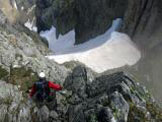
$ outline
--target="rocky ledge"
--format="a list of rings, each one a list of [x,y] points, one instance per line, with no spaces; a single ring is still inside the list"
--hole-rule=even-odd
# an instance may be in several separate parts
[[[140,122],[153,121],[157,122],[162,120],[160,111],[156,108],[156,104],[154,104],[154,100],[146,89],[146,88],[141,86],[134,78],[129,76],[122,72],[117,73],[108,75],[102,75],[94,78],[91,74],[86,68],[78,66],[74,69],[72,74],[65,80],[64,86],[68,91],[71,91],[71,96],[67,100],[69,108],[65,115],[67,115],[68,122],[115,122],[113,121],[120,122]]]
[[[100,122],[158,122],[162,121],[162,113],[147,90],[138,83],[136,81],[134,78],[130,77],[122,72],[120,72],[108,75],[103,75],[95,77],[92,72],[88,69],[82,66],[78,66],[73,69],[73,71],[66,79],[64,83],[64,89],[67,93],[63,95],[57,92],[57,106],[54,106],[55,102],[43,104],[38,106],[34,102],[30,103],[27,99],[23,97],[21,92],[19,88],[10,84],[0,81],[0,97],[1,101],[0,116],[0,121],[5,122],[5,121],[10,122],[39,122]]]

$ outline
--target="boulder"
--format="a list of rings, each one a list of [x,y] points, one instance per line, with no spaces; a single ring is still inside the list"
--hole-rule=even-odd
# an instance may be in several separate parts
[[[104,109],[103,107],[99,113],[99,118],[98,116],[99,120],[98,118],[99,122],[113,122],[111,121],[113,118],[112,110],[108,107],[105,107]]]
[[[119,122],[121,121],[122,122],[127,122],[128,118],[129,108],[129,104],[127,102],[120,93],[116,92],[115,92],[110,96],[111,102],[110,104],[114,112],[116,117]]]
[[[68,121],[73,122],[81,122],[79,121],[94,122],[115,122],[113,121],[122,122],[132,122],[132,120],[144,120],[150,121],[155,118],[150,114],[148,115],[148,111],[151,112],[154,107],[150,109],[150,108],[147,107],[148,102],[150,104],[154,104],[152,100],[152,97],[149,95],[147,90],[138,83],[131,79],[134,79],[122,72],[114,73],[115,74],[103,75],[97,76],[93,81],[88,84],[87,85],[88,78],[84,78],[87,76],[86,73],[87,69],[82,67],[83,66],[79,66],[73,69],[73,71],[66,80],[65,84],[65,89],[71,90],[73,91],[71,96],[68,96],[67,102],[69,105],[68,112],[67,110],[66,114],[69,119]],[[85,87],[82,90],[82,96],[87,96],[84,99],[77,93],[81,87]],[[80,80],[81,84],[74,85],[77,80]],[[156,120],[158,121],[160,118]],[[138,113],[141,112],[140,114]]]
[[[20,121],[28,122],[32,120],[31,115],[32,111],[31,113],[31,105],[28,104],[26,99],[22,96],[22,92],[20,92],[18,86],[14,86],[10,84],[5,83],[4,81],[0,81],[0,103],[1,101],[0,106],[1,106],[0,109],[0,121],[3,122],[7,121],[8,122],[22,122]]]
[[[37,113],[39,120],[39,122],[43,122],[46,121],[44,122],[48,121],[50,114],[50,112],[47,106],[42,106],[44,107],[41,107]]]

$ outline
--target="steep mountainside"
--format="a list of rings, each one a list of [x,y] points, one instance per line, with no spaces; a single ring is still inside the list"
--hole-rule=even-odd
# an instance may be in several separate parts
[[[140,85],[134,77],[121,72],[110,74],[105,73],[101,74],[96,74],[91,70],[83,66],[78,66],[77,62],[73,67],[71,63],[66,63],[66,67],[49,60],[45,56],[51,54],[44,42],[35,32],[31,32],[26,28],[16,21],[13,25],[9,16],[8,15],[12,14],[11,10],[7,15],[3,8],[0,12],[0,121],[3,122],[162,122],[162,113],[155,101],[146,88]],[[38,79],[37,74],[43,70],[46,74],[48,80],[54,81],[62,85],[64,89],[64,94],[57,92],[56,95],[57,101],[53,100],[52,102],[36,103],[33,101],[29,101],[28,96],[28,91],[33,83]],[[143,67],[146,66],[142,61],[135,67],[137,72],[133,71],[138,77],[146,74],[142,73],[153,69],[144,69],[139,72],[138,66]],[[54,0],[54,2],[58,2],[58,7],[63,7],[62,9],[64,14],[64,4],[65,0]],[[49,4],[42,4],[48,8],[53,1],[44,0],[43,2]],[[156,61],[161,57],[151,55],[147,57]],[[160,48],[154,48],[153,54],[161,51]],[[68,1],[68,5],[72,5],[72,1]],[[153,74],[156,76],[160,68]],[[79,10],[80,5],[84,5],[84,0],[83,3],[79,3]],[[147,60],[151,65],[152,61]],[[97,31],[95,35],[100,34]],[[159,66],[156,63],[155,68]],[[87,15],[90,14],[88,9]],[[148,79],[152,82],[155,80]],[[111,1],[108,5],[112,5]],[[123,7],[121,12],[123,15]],[[94,4],[93,8],[96,3],[91,2]],[[100,5],[101,1],[98,1]],[[61,5],[60,2],[64,2]],[[50,9],[44,9],[48,11]],[[103,15],[100,19],[105,16]],[[57,11],[59,16],[59,11]],[[126,19],[125,22],[129,20]],[[125,25],[125,30],[127,30]],[[116,17],[121,15],[117,15]]]
[[[162,21],[161,23],[162,17],[162,1],[160,0],[155,0],[157,1],[151,0],[130,0],[129,3],[129,7],[125,14],[123,30],[125,32],[135,39],[136,42],[137,40],[139,44],[143,44],[143,46],[146,46],[150,48],[160,43],[161,36],[160,32],[162,28]]]
[[[31,75],[31,78],[35,75],[31,73],[36,73],[41,71],[44,70],[47,74],[50,79],[55,79],[60,82],[64,80],[68,71],[65,67],[62,66],[62,67],[57,64],[56,63],[45,58],[44,56],[50,53],[48,50],[47,46],[42,42],[36,33],[31,32],[19,24],[11,25],[1,10],[0,12],[0,55],[1,53],[0,62],[0,72],[2,73],[0,76],[1,79],[7,79],[9,80],[13,78],[13,82],[17,82],[15,84],[22,82],[21,84],[25,86],[25,84],[28,84],[28,80],[31,79],[27,77],[24,78],[24,84],[22,78],[26,73]],[[15,73],[20,76],[13,77],[15,76],[12,77],[12,73],[14,76]],[[20,80],[16,80],[17,77]]]
[[[150,89],[154,95],[159,101],[161,104],[162,98],[161,89],[162,85],[161,83],[162,75],[161,77],[162,65],[162,55],[161,51],[162,47],[162,33],[161,35],[162,29],[162,1],[160,0],[130,0],[129,3],[130,4],[125,16],[124,22],[123,31],[124,32],[128,33],[137,44],[143,54],[143,58],[141,60],[135,67],[135,72],[134,74],[140,79],[147,82],[144,82]]]

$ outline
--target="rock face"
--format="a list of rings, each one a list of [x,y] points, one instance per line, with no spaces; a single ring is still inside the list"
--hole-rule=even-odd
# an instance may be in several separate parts
[[[69,96],[67,100],[69,107],[67,113],[68,122],[113,122],[115,121],[120,122],[124,122],[147,121],[159,121],[158,116],[157,118],[152,116],[152,112],[154,112],[148,106],[153,104],[153,100],[148,93],[148,91],[137,83],[133,81],[130,77],[121,72],[109,75],[104,75],[97,77],[93,78],[88,75],[89,74],[86,69],[86,68],[78,66],[74,69],[72,74],[68,76],[66,80],[65,79],[64,88],[65,88],[69,91],[71,91],[71,95]]]
[[[19,22],[19,23],[23,24],[27,22],[27,21],[34,25],[35,25],[36,21],[35,14],[35,10],[36,6],[35,4],[36,0],[5,0],[7,1],[0,0],[0,8],[3,8],[0,10],[2,10],[9,20],[10,22],[15,23]]]
[[[52,25],[56,27],[57,33],[57,35],[62,34],[64,34],[73,29],[75,30],[76,36],[76,44],[82,43],[86,41],[91,38],[93,38],[103,33],[109,28],[112,23],[112,19],[113,20],[117,18],[122,18],[124,15],[125,11],[127,7],[127,0],[122,0],[118,1],[118,0],[114,1],[110,0],[98,0],[94,2],[95,1],[89,0],[52,0],[54,1],[46,0],[47,1],[41,0],[37,0],[37,10],[36,8],[37,23],[38,31],[49,29]]]
[[[23,23],[29,22],[34,26],[36,26],[36,19],[35,14],[36,4],[36,0],[15,0],[17,5],[17,9],[19,13],[19,17],[17,21],[20,23],[25,24]]]
[[[158,99],[160,103],[162,101],[161,88],[162,87],[161,83],[161,79],[162,77],[160,73],[162,70],[161,65],[162,67],[162,56],[161,52],[162,46],[162,33],[161,35],[162,29],[162,1],[160,0],[129,0],[129,7],[127,11],[126,12],[124,21],[123,30],[121,31],[125,32],[131,36],[133,40],[137,43],[138,47],[141,49],[143,57],[142,58],[140,62],[135,66],[134,73],[139,79],[141,79],[152,92],[156,98],[157,99]]]
[[[0,121],[3,122],[23,122],[21,121],[27,122],[31,121],[31,110],[30,112],[31,107],[26,101],[23,97],[22,94],[22,92],[20,92],[18,87],[16,86],[14,86],[10,84],[8,84],[2,81],[0,81],[0,101],[1,99],[0,107],[1,105],[0,112]]]
[[[7,84],[6,82],[2,81],[0,81],[0,92],[1,90],[0,97],[0,101],[1,99],[0,106],[1,106],[0,111],[0,121],[3,122],[37,122],[49,122],[47,121],[54,122],[60,122],[58,121],[52,121],[52,118],[55,117],[54,120],[58,116],[57,114],[54,110],[50,111],[48,107],[46,105],[42,106],[44,105],[38,107],[34,102],[27,100],[28,99],[24,97],[22,93],[18,87],[11,84]]]
[[[46,74],[48,80],[54,81],[63,84],[64,81],[69,71],[63,66],[61,66],[52,61],[45,58],[46,55],[50,54],[50,52],[45,44],[41,40],[39,36],[35,33],[30,31],[19,24],[12,25],[8,19],[0,9],[0,67],[0,107],[1,105],[0,112],[0,121],[3,122],[35,122],[37,121],[42,122],[46,122],[52,118],[57,116],[57,114],[54,110],[50,111],[46,105],[39,106],[28,100],[28,91],[34,82],[38,79],[37,74],[43,70]]]
[[[124,22],[123,31],[127,33],[134,38],[135,41],[141,41],[138,43],[142,44],[146,44],[142,46],[151,46],[151,47],[158,43],[160,43],[156,41],[152,42],[150,41],[154,40],[152,39],[157,40],[161,38],[160,32],[162,28],[162,22],[161,24],[162,16],[162,9],[161,4],[162,6],[162,1],[158,0],[154,1],[155,0],[129,0],[129,7],[125,15]]]

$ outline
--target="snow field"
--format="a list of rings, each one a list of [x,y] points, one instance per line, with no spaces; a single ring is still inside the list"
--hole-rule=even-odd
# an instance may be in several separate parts
[[[63,37],[61,34],[57,40],[56,35],[55,37],[56,30],[53,26],[49,31],[41,32],[40,35],[48,40],[49,44],[49,48],[55,53],[51,56],[46,57],[57,62],[61,64],[65,62],[74,61],[78,61],[85,64],[87,66],[95,71],[99,73],[101,73],[107,70],[121,67],[127,65],[134,65],[141,58],[141,54],[139,50],[138,50],[136,46],[126,34],[121,33],[114,31],[118,29],[121,23],[121,19],[116,19],[113,23],[111,28],[106,32],[102,35],[101,35],[82,44],[78,45],[74,45],[75,41],[75,32],[71,31],[65,35]]]

